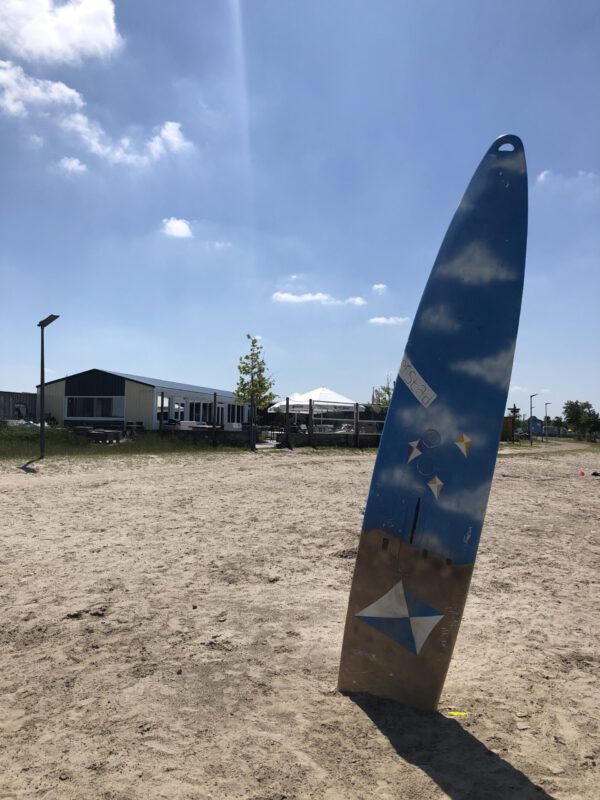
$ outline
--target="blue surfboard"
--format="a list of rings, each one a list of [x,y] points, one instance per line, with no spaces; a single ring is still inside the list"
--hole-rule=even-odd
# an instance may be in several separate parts
[[[341,692],[365,692],[429,711],[436,708],[442,690],[468,593],[493,475],[511,373],[521,306],[527,235],[527,171],[522,141],[515,135],[504,135],[494,142],[482,159],[449,226],[422,297],[401,361],[372,477],[350,596],[343,644],[338,685]]]

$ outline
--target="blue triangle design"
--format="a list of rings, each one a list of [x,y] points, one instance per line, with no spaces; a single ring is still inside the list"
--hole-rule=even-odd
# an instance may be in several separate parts
[[[357,618],[383,633],[411,652],[415,654],[417,653],[416,647],[409,618],[400,618],[366,617],[362,616]]]
[[[415,595],[405,586],[404,589],[407,606],[411,617],[415,616],[419,617],[428,616],[437,616],[443,613],[430,606]]]

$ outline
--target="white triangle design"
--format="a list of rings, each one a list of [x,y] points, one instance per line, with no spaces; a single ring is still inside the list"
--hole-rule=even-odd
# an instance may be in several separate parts
[[[417,653],[418,654],[433,629],[443,617],[443,615],[435,615],[433,616],[417,616],[409,618]]]
[[[433,493],[437,500],[438,499],[442,489],[444,485],[437,475],[430,480],[427,484]]]
[[[408,463],[422,455],[422,451],[419,448],[420,440],[415,440],[417,441],[409,442],[409,446],[413,449],[410,452],[407,462]]]
[[[404,618],[408,617],[409,613],[407,605],[402,580],[394,586],[384,595],[366,608],[359,612],[356,616],[361,617]]]

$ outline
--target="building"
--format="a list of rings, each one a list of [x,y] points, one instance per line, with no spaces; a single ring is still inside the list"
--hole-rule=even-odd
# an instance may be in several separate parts
[[[56,420],[59,425],[70,426],[86,426],[120,428],[131,427],[154,431],[167,422],[178,422],[183,427],[194,427],[194,423],[212,424],[216,394],[216,424],[227,430],[241,429],[242,423],[249,421],[249,406],[237,404],[233,392],[96,369],[92,369],[45,383],[45,413]]]
[[[31,393],[0,391],[0,420],[33,419],[36,415],[36,393]]]

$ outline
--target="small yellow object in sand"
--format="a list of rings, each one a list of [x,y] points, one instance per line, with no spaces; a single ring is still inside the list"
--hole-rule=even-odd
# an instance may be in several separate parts
[[[453,717],[466,717],[468,716],[468,712],[462,711],[448,711],[448,716]]]

